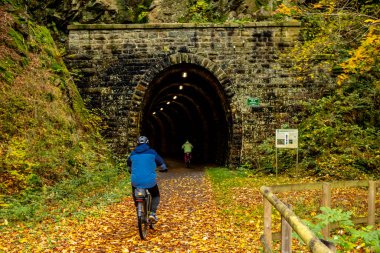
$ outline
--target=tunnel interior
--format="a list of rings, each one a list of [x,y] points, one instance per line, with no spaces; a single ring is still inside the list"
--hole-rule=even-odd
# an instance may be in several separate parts
[[[170,66],[163,70],[155,76],[149,85],[144,97],[143,108],[140,126],[141,134],[148,136],[151,145],[160,154],[165,158],[178,159],[182,159],[183,153],[181,146],[188,139],[193,145],[193,161],[200,163],[209,163],[221,165],[227,163],[231,133],[231,118],[229,104],[221,85],[217,79],[211,72],[204,68],[194,64],[183,63]]]

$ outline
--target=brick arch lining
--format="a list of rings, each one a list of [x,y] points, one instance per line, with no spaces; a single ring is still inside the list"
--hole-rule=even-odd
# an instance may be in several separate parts
[[[240,163],[239,154],[241,147],[241,141],[235,141],[238,140],[242,140],[241,122],[235,117],[238,109],[232,102],[234,93],[232,88],[233,84],[224,71],[216,64],[212,61],[204,57],[198,55],[187,53],[176,53],[169,56],[161,62],[153,64],[149,70],[134,83],[137,83],[134,91],[129,108],[130,108],[128,118],[138,124],[131,124],[127,126],[128,132],[128,149],[131,150],[135,147],[135,141],[140,133],[140,125],[142,118],[142,112],[145,93],[153,79],[155,78],[158,73],[173,65],[184,63],[194,64],[204,68],[214,75],[219,82],[224,93],[222,99],[226,104],[223,105],[225,113],[228,118],[227,122],[231,122],[229,127],[230,131],[229,149],[227,157],[229,165],[236,165]]]

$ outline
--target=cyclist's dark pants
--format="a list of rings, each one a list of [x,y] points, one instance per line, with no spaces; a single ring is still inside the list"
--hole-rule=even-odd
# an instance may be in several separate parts
[[[148,190],[150,193],[152,197],[152,212],[156,213],[160,200],[160,195],[158,186],[157,183],[154,187],[150,188],[148,188]],[[134,190],[137,188],[133,186],[132,187],[132,193],[134,201],[136,204],[136,200],[134,194]]]
[[[184,153],[184,158],[185,162],[190,161],[192,157],[191,154],[192,153]]]

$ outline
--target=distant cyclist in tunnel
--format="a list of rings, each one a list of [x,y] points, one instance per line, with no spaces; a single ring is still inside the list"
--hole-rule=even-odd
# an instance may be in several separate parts
[[[189,169],[190,165],[190,162],[192,157],[192,153],[193,145],[187,140],[182,146],[182,148],[184,152],[184,160],[187,168],[188,167]]]
[[[132,194],[135,201],[134,190],[137,188],[143,188],[148,189],[152,197],[152,211],[149,216],[149,218],[153,223],[158,221],[156,214],[160,200],[160,196],[159,189],[157,183],[157,177],[156,170],[157,166],[160,166],[160,172],[167,172],[168,169],[163,159],[159,156],[157,152],[148,145],[149,141],[146,136],[140,136],[137,141],[138,145],[131,153],[127,161],[128,169],[131,174]]]

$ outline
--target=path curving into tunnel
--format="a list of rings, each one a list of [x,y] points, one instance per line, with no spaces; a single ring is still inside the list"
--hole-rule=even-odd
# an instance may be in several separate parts
[[[157,150],[163,157],[174,159],[182,159],[182,153],[181,146],[187,139],[194,145],[193,156],[194,162],[203,163],[225,164],[227,162],[231,137],[231,115],[228,101],[224,91],[218,80],[211,72],[204,68],[195,64],[185,63],[176,64],[164,69],[157,74],[149,84],[144,96],[140,129],[141,134],[147,135],[150,140],[151,146]]]

